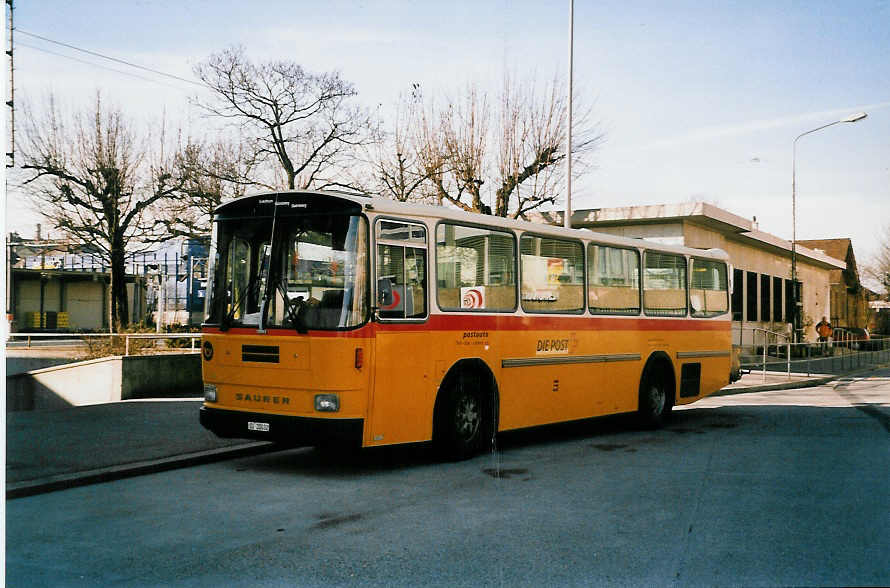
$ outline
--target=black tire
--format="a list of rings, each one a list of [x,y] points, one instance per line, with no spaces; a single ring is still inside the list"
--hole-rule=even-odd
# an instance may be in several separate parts
[[[664,425],[669,418],[673,405],[672,391],[673,387],[669,385],[669,371],[659,366],[649,366],[645,371],[640,383],[638,416],[639,424],[645,428],[658,428]]]
[[[439,454],[446,460],[464,460],[482,451],[491,439],[492,431],[491,411],[476,378],[462,374],[453,383],[441,392],[444,396],[437,410],[434,437],[434,443]]]

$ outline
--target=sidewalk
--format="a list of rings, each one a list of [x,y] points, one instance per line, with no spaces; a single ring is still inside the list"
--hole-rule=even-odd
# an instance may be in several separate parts
[[[193,465],[271,450],[275,446],[271,443],[219,438],[200,426],[198,412],[201,403],[199,399],[176,399],[160,401],[130,401],[53,410],[10,412],[6,414],[6,495],[8,499]]]
[[[791,373],[770,371],[765,372],[758,370],[743,375],[741,379],[720,390],[711,396],[716,396],[746,392],[754,392],[784,389],[794,389],[821,385],[841,377],[840,375],[822,374]]]
[[[131,401],[53,410],[7,413],[6,497],[10,499],[63,489],[276,450],[275,444],[233,439],[221,439],[201,427],[198,421],[199,399],[176,399],[161,401]],[[721,395],[815,386],[842,377],[837,375],[784,374],[776,372],[752,372],[714,395]]]

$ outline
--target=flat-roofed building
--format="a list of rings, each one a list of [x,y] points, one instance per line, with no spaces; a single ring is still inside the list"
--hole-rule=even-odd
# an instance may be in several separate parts
[[[759,230],[757,223],[705,202],[684,203],[575,210],[572,215],[572,227],[702,249],[718,248],[728,252],[734,269],[731,301],[734,338],[736,344],[749,344],[764,340],[758,329],[791,335],[793,311],[793,293],[791,281],[791,242]],[[811,341],[817,337],[813,326],[824,316],[831,317],[831,276],[833,271],[846,270],[847,264],[822,252],[802,246],[799,240],[796,247],[797,263],[797,279],[801,286],[803,339]],[[563,212],[529,214],[530,220],[552,224],[563,224]]]

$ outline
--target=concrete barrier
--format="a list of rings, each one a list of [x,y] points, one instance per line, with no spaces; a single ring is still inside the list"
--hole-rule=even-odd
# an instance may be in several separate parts
[[[7,377],[48,367],[73,363],[75,359],[66,357],[14,357],[7,354],[6,361],[6,373]]]
[[[197,397],[202,395],[201,367],[200,354],[190,353],[133,356],[117,356],[78,362],[35,370],[7,377],[7,411],[54,409],[143,398],[186,397]]]

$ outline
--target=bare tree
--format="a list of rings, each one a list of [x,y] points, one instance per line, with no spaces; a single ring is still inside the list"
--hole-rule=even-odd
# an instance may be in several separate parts
[[[401,202],[426,200],[423,188],[427,177],[420,162],[420,155],[415,148],[412,138],[413,127],[418,115],[417,110],[420,97],[418,84],[413,84],[409,98],[402,95],[396,107],[393,127],[388,138],[373,143],[374,150],[369,160],[373,173],[376,177],[376,192]]]
[[[883,228],[877,250],[873,256],[864,267],[864,273],[872,286],[882,289],[882,293],[885,300],[890,300],[890,224],[886,224]]]
[[[255,178],[253,172],[257,164],[252,152],[240,143],[236,145],[221,139],[211,142],[188,140],[178,151],[175,161],[176,176],[182,179],[176,198],[170,202],[157,215],[154,222],[156,231],[160,230],[159,239],[163,240],[172,237],[182,237],[209,242],[213,210],[226,200],[243,196],[249,188],[272,188]]]
[[[337,72],[316,74],[305,70],[296,62],[280,60],[255,64],[246,57],[243,47],[234,47],[214,54],[195,67],[195,74],[213,91],[213,99],[197,102],[206,112],[238,124],[243,135],[252,137],[257,159],[275,162],[287,189],[304,188],[352,187],[343,183],[339,168],[357,146],[366,144],[374,139],[374,124],[367,111],[350,101],[357,93],[353,85],[342,79]]]
[[[417,86],[412,96],[423,104],[413,109],[408,132],[397,129],[396,140],[390,142],[386,170],[396,170],[418,183],[424,197],[466,210],[514,218],[524,217],[527,212],[556,202],[562,197],[565,177],[567,102],[557,78],[542,86],[533,79],[518,82],[507,74],[498,97],[493,99],[477,85],[469,85],[460,99],[444,99],[445,107],[439,107],[435,99],[419,100]],[[602,142],[604,135],[591,120],[591,107],[576,107],[573,132],[573,167],[577,176],[589,170],[589,157]],[[398,190],[383,190],[398,199]],[[380,165],[378,175],[383,179],[384,166]]]
[[[183,183],[166,160],[151,162],[147,156],[146,139],[138,139],[132,123],[118,110],[106,108],[97,94],[94,109],[76,113],[65,121],[51,95],[47,100],[47,106],[41,114],[30,112],[23,129],[24,139],[21,144],[22,169],[30,176],[23,183],[41,213],[59,230],[76,242],[94,247],[110,267],[110,285],[109,324],[115,331],[128,323],[128,303],[125,282],[125,259],[129,247],[147,236],[152,226],[150,214],[155,205],[175,194]]]

